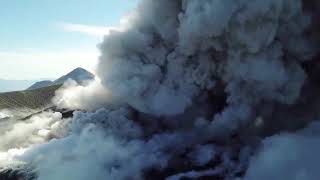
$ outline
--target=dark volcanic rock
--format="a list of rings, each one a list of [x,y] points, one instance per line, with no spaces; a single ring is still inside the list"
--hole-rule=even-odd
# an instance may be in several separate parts
[[[23,170],[4,169],[0,169],[0,180],[31,180],[35,179],[35,175],[30,174],[26,174]]]

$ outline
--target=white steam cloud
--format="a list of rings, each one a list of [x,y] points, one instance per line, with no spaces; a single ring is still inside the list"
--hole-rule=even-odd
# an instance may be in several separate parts
[[[86,86],[78,85],[78,83],[72,80],[67,80],[61,88],[56,91],[55,96],[53,99],[53,103],[59,107],[62,108],[76,109],[80,109],[93,110],[108,104],[112,101],[111,99],[111,95],[110,91],[101,85],[100,81],[96,79],[96,80],[89,82]]]
[[[53,138],[65,136],[65,132],[61,129],[65,123],[61,121],[62,117],[60,113],[44,112],[33,116],[29,119],[24,120],[14,116],[0,120],[0,165],[1,167],[13,165],[18,162],[21,162],[16,159],[14,160],[15,156],[23,154],[29,148],[36,144],[40,144],[48,141],[48,140]],[[12,114],[16,112],[13,111],[11,113],[8,109],[7,112]],[[26,112],[25,116],[29,115]]]

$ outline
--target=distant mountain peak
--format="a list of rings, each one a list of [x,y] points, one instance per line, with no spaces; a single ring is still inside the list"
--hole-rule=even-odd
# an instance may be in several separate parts
[[[70,79],[75,81],[80,84],[84,83],[84,82],[92,80],[95,78],[94,74],[93,74],[85,69],[80,67],[78,67],[67,74],[53,81],[41,81],[34,84],[30,87],[27,89],[29,90],[41,88],[50,86],[54,85],[58,85],[63,84],[68,80]]]
[[[93,80],[95,76],[90,72],[82,68],[78,67],[67,74],[59,78],[52,83],[53,85],[62,84],[68,80],[69,79],[71,79],[75,81],[80,84],[85,81]]]
[[[78,67],[76,68],[72,71],[70,72],[77,71],[84,71],[89,72],[87,70],[81,67]]]

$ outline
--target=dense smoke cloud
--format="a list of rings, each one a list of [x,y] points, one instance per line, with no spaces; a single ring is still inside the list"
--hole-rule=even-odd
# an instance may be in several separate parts
[[[311,23],[310,16],[303,12],[303,6],[302,1],[298,0],[236,1],[229,0],[225,1],[192,1],[143,1],[139,7],[131,27],[123,32],[116,32],[106,38],[100,46],[102,54],[98,68],[98,74],[105,86],[110,89],[112,95],[123,99],[123,101],[139,111],[156,116],[166,116],[181,115],[189,108],[201,109],[209,103],[215,104],[214,100],[208,103],[208,97],[200,101],[200,97],[216,93],[216,96],[223,96],[220,91],[221,87],[227,93],[226,106],[222,112],[212,117],[212,109],[200,113],[212,123],[213,128],[222,131],[233,130],[247,124],[258,116],[257,112],[260,105],[272,107],[274,103],[290,105],[295,104],[299,98],[307,76],[301,64],[315,55],[315,49],[305,33]]]
[[[290,179],[305,180],[316,180],[320,178],[320,173],[318,170],[320,160],[318,155],[317,155],[320,149],[319,143],[320,143],[319,135],[320,135],[320,123],[314,123],[307,128],[295,134],[283,134],[268,138],[264,141],[261,149],[256,156],[252,158],[246,177],[246,180],[267,180],[271,179],[276,180]]]
[[[276,135],[261,142],[262,138],[282,131],[302,129],[310,122],[319,119],[318,109],[320,101],[317,94],[320,87],[317,81],[318,70],[317,59],[317,45],[314,40],[319,37],[316,19],[319,14],[315,1],[287,0],[142,0],[125,28],[110,33],[99,46],[101,53],[96,73],[99,79],[85,87],[70,82],[57,92],[54,102],[58,107],[82,110],[74,113],[74,117],[59,129],[65,137],[57,136],[47,143],[36,142],[26,151],[10,158],[31,165],[39,180],[62,179],[74,180],[97,179],[174,179],[210,177],[230,180],[238,178],[250,179],[263,179],[270,176],[275,179],[292,179],[303,180],[307,177],[316,177],[315,170],[317,159],[311,161],[309,154],[316,152],[304,148],[313,146],[317,149],[319,125],[314,124],[301,133]],[[298,165],[291,165],[291,155],[286,156],[286,152],[295,148],[300,157]],[[268,165],[270,156],[278,157],[283,156],[277,169]],[[289,162],[291,170],[299,173],[289,175],[283,172]],[[294,171],[306,166],[307,171]],[[57,122],[66,122],[62,119]]]

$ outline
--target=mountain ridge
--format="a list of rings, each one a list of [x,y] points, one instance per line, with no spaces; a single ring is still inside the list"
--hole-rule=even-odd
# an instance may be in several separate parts
[[[94,75],[88,71],[82,68],[77,68],[72,71],[54,81],[41,81],[37,82],[25,90],[19,91],[4,92],[0,93],[0,109],[25,108],[33,109],[44,108],[52,104],[51,100],[55,95],[55,91],[61,87],[66,80],[72,79],[81,85],[87,81],[94,79]]]
[[[55,85],[60,85],[64,84],[67,80],[71,79],[75,81],[79,84],[82,84],[87,81],[93,80],[95,76],[90,72],[83,68],[79,67],[75,69],[57,79],[53,81],[40,81],[33,84],[33,85],[26,89],[27,90],[35,90],[35,89],[47,87]]]

